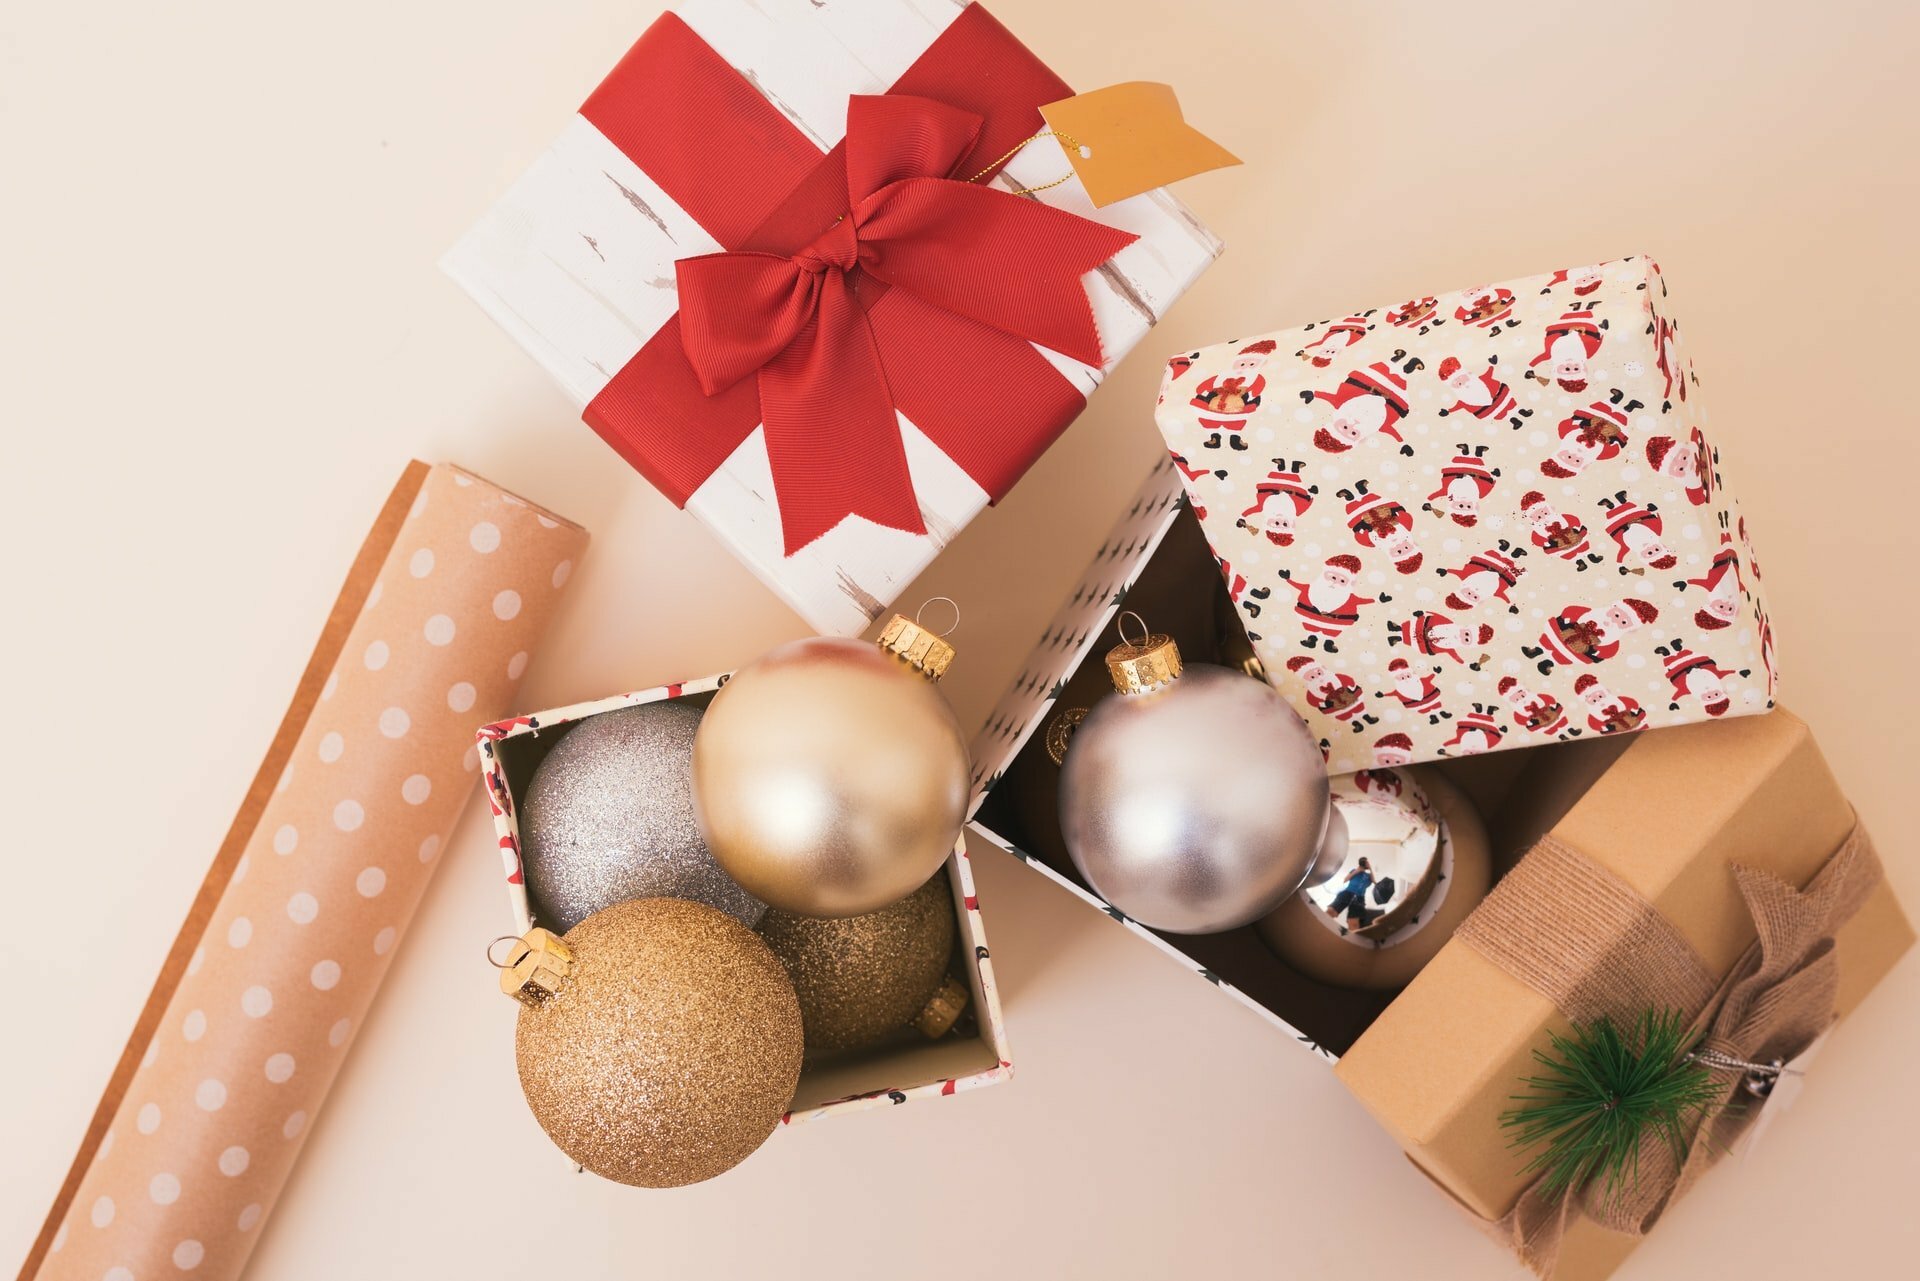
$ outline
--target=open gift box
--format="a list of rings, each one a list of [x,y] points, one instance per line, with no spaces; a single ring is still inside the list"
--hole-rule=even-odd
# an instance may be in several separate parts
[[[957,919],[953,972],[965,979],[971,999],[955,1026],[941,1038],[929,1040],[905,1028],[897,1038],[864,1053],[806,1063],[782,1125],[865,1108],[903,1103],[910,1098],[944,1096],[997,1083],[1010,1077],[1012,1068],[974,885],[962,839],[945,865]],[[521,936],[538,923],[530,905],[521,853],[518,798],[525,795],[538,766],[569,726],[597,715],[665,699],[682,700],[703,710],[729,677],[720,674],[487,724],[478,733],[482,769],[503,859],[514,932]]]
[[[1288,968],[1251,927],[1211,935],[1164,935],[1132,921],[1089,889],[1072,866],[1056,818],[1058,767],[1048,749],[1048,728],[1066,709],[1090,707],[1112,689],[1101,656],[1119,641],[1115,620],[1123,605],[1175,639],[1187,661],[1240,666],[1252,654],[1213,556],[1171,464],[1161,463],[1100,550],[972,747],[982,798],[971,824],[982,836],[1121,922],[1328,1061],[1420,1167],[1472,1214],[1491,1225],[1511,1210],[1530,1181],[1499,1120],[1551,1033],[1569,1029],[1556,1005],[1457,935],[1398,993],[1337,989]],[[1806,886],[1849,841],[1854,815],[1801,720],[1780,712],[1426,764],[1469,797],[1486,821],[1495,859],[1496,896],[1547,834],[1601,865],[1669,923],[1717,980],[1754,948],[1755,923],[1735,886],[1734,864],[1758,868],[1792,887]],[[1914,933],[1884,880],[1878,880],[1833,936],[1840,980],[1831,1008],[1847,1014],[1910,946]],[[1609,1274],[1638,1238],[1579,1218],[1561,1241],[1556,1276],[1597,1278]]]

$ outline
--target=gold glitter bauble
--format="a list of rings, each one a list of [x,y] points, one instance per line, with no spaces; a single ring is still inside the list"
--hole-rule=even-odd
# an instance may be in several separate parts
[[[815,637],[780,646],[736,673],[711,702],[694,742],[693,777],[696,810],[708,848],[721,867],[750,894],[784,911],[818,917],[847,917],[875,911],[907,896],[940,869],[960,833],[968,794],[969,768],[965,742],[954,715],[926,675],[868,641]]]
[[[803,1039],[799,1005],[784,967],[758,936],[724,912],[690,901],[656,898],[619,903],[587,917],[562,937],[573,956],[565,978],[551,997],[520,1008],[515,1050],[522,1088],[537,1121],[563,1152],[588,1170],[616,1182],[645,1187],[675,1187],[715,1177],[747,1157],[771,1134],[792,1099],[802,1061]]]
[[[849,918],[822,919],[771,909],[762,919],[760,934],[786,966],[799,999],[808,1059],[866,1048],[902,1031],[919,1015],[946,977],[956,926],[951,891],[944,870],[908,897],[879,911]]]

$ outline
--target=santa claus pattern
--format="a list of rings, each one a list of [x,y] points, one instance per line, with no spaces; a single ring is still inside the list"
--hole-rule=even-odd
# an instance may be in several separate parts
[[[1187,353],[1169,366],[1156,416],[1245,624],[1272,679],[1324,742],[1332,774],[1767,710],[1773,703],[1778,668],[1748,528],[1729,490],[1658,265],[1638,256],[1376,308]]]

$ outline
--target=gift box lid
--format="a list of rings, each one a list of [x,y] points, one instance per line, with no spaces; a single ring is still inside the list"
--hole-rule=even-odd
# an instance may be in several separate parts
[[[861,632],[970,520],[1012,483],[1076,415],[1088,395],[1220,252],[1220,243],[1164,189],[1095,209],[1052,140],[1005,154],[1044,129],[1037,108],[1072,92],[980,6],[923,0],[685,0],[648,29],[550,147],[447,254],[441,265],[557,381],[595,430],[664,493],[689,510],[818,631]],[[859,449],[818,445],[819,434],[853,419],[840,404],[801,434],[762,423],[764,370],[709,394],[696,383],[683,346],[680,263],[717,252],[803,245],[815,224],[828,231],[851,188],[850,94],[921,98],[979,115],[982,131],[951,172],[981,175],[1025,217],[1043,215],[1111,241],[1115,230],[1138,238],[1062,288],[1084,294],[1099,341],[1091,363],[923,301],[904,287],[857,290],[897,415],[897,430],[869,421]],[[1046,245],[1056,262],[1063,242],[1054,237],[1003,240]],[[1046,263],[1015,265],[1031,283]]]
[[[1797,888],[1830,859],[1854,827],[1855,816],[1804,722],[1783,709],[1769,714],[1533,753],[1494,832],[1497,850],[1524,851],[1547,832],[1619,877],[1680,931],[1714,977],[1723,976],[1755,941],[1755,928],[1729,870],[1735,864],[1767,871]],[[1457,937],[1396,997],[1336,1065],[1337,1074],[1422,1167],[1474,1213],[1492,1219],[1506,1213],[1529,1180],[1499,1121],[1551,1031],[1565,1032],[1568,1024],[1549,1000]],[[1852,1007],[1912,942],[1912,931],[1884,882],[1839,934],[1842,1014]]]
[[[1221,343],[1173,359],[1163,382],[1156,416],[1268,675],[1325,742],[1330,773],[1432,760],[1763,711],[1773,705],[1777,668],[1750,534],[1708,432],[1697,385],[1658,265],[1639,256],[1353,312],[1343,318]]]

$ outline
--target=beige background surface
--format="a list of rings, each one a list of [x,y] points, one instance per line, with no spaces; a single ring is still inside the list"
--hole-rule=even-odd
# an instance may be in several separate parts
[[[55,5],[12,0],[0,13],[0,419],[10,494],[0,513],[10,611],[1,636],[10,926],[0,938],[9,997],[0,1054],[0,1261],[22,1257],[175,928],[267,740],[362,532],[407,455],[457,461],[589,525],[597,536],[569,609],[525,685],[530,708],[733,666],[800,626],[708,537],[605,452],[537,372],[432,266],[466,221],[528,161],[652,14],[652,4],[344,1],[316,10],[239,3]],[[1178,84],[1190,115],[1251,163],[1182,187],[1230,251],[1008,501],[969,530],[923,583],[968,605],[950,695],[969,724],[982,716],[1158,447],[1148,412],[1162,351],[1470,283],[1643,250],[1668,269],[1726,458],[1756,527],[1785,666],[1785,700],[1816,726],[1912,905],[1920,905],[1911,802],[1914,687],[1912,245],[1920,92],[1908,66],[1920,20],[1900,5],[1334,5],[999,0],[995,10],[1075,84],[1153,77]],[[1427,1188],[1319,1063],[1137,941],[990,850],[976,860],[1020,1070],[1009,1087],[802,1128],[712,1185],[647,1195],[563,1174],[517,1096],[505,1007],[480,952],[508,918],[484,813],[476,800],[255,1258],[255,1277],[1220,1275],[1503,1275],[1508,1265]],[[1707,1180],[1620,1275],[1774,1277],[1914,1256],[1920,965],[1910,959],[1824,1051],[1815,1083],[1751,1161]]]

